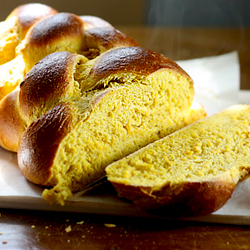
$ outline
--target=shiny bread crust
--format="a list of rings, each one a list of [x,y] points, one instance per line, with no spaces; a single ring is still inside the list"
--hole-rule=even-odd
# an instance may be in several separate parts
[[[110,23],[103,19],[99,17],[90,15],[82,15],[80,16],[79,16],[82,20],[88,24],[88,28],[91,29],[89,28],[102,27],[113,27]]]
[[[97,78],[102,78],[114,72],[118,72],[122,70],[124,72],[134,73],[146,76],[161,69],[167,69],[175,71],[184,75],[191,79],[185,71],[176,63],[167,57],[157,52],[141,47],[137,46],[138,47],[123,47],[119,49],[108,51],[100,56],[94,65],[91,70],[91,74]]]
[[[32,182],[41,185],[51,185],[52,183],[47,184],[50,179],[51,173],[51,166],[60,143],[70,130],[73,118],[72,114],[71,109],[66,103],[61,103],[51,109],[44,115],[30,125],[24,133],[23,133],[19,143],[18,152],[18,165],[21,171],[26,178]]]
[[[21,111],[25,117],[29,117],[34,113],[34,109],[41,109],[45,107],[51,108],[53,104],[58,102],[61,98],[67,94],[67,92],[73,83],[73,74],[74,68],[81,56],[64,51],[64,52],[53,53],[44,58],[35,65],[26,76],[24,80],[20,86],[19,103]]]
[[[86,30],[84,33],[85,39],[85,44],[86,48],[97,48],[101,49],[101,53],[112,48],[120,47],[135,46],[139,46],[139,44],[133,39],[127,35],[116,29],[112,27],[97,27]]]
[[[59,13],[57,14],[49,17],[45,19],[44,18],[42,22],[37,23],[27,35],[26,42],[30,46],[44,46],[44,43],[47,47],[50,43],[50,41],[53,42],[58,39],[63,38],[65,39],[66,37],[71,36],[81,36],[82,34],[83,27],[84,23],[77,15],[70,13]]]
[[[67,51],[74,53],[82,54],[88,57],[86,54],[90,53],[90,59],[93,59],[92,50],[95,49],[94,57],[110,49],[125,46],[138,46],[138,43],[128,36],[117,30],[111,26],[107,27],[90,26],[87,22],[83,21],[79,16],[71,13],[58,13],[58,14],[51,16],[40,21],[30,29],[26,36],[25,41],[21,48],[21,52],[23,55],[27,73],[39,60],[51,53],[61,51]],[[101,25],[99,22],[94,25]]]
[[[30,27],[39,21],[44,18],[58,13],[58,11],[51,7],[44,4],[38,3],[30,3],[28,4],[24,4],[19,6],[13,10],[7,18],[7,19],[13,17],[17,17],[20,32],[20,36],[22,40],[23,39],[30,28]]]

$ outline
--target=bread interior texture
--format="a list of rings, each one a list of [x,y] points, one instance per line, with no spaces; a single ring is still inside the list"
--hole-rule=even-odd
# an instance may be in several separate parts
[[[151,144],[129,156],[108,166],[106,170],[108,178],[111,182],[126,185],[137,187],[148,187],[148,195],[160,190],[165,186],[172,188],[176,186],[185,185],[185,183],[196,182],[216,181],[220,180],[227,181],[227,179],[236,183],[250,173],[250,142],[249,138],[250,126],[250,109],[246,106],[236,106],[232,109],[227,110],[220,114],[205,119],[190,125],[156,142]]]
[[[1,29],[0,36],[0,45],[1,49],[0,54],[0,65],[5,63],[11,60],[16,56],[15,51],[16,46],[18,45],[20,41],[19,36],[19,31],[18,26],[16,23],[16,19],[15,17],[11,17],[5,21],[0,22],[0,31]]]
[[[25,66],[21,55],[17,56],[16,48],[20,42],[18,25],[16,23],[16,17],[11,17],[5,21],[0,22],[0,49],[1,47],[0,54],[0,73],[1,77],[0,86],[0,100],[7,94],[14,90],[23,79]]]
[[[25,73],[25,65],[23,60],[22,55],[19,55],[12,60],[0,66],[0,72],[1,76],[0,85],[0,100],[6,95],[14,90],[22,81],[24,77]]]
[[[72,129],[61,142],[56,154],[53,165],[51,168],[51,177],[48,185],[55,186],[51,189],[47,189],[43,192],[43,196],[48,202],[64,204],[64,201],[74,193],[80,190],[85,186],[95,180],[105,175],[105,167],[113,162],[166,135],[204,116],[204,112],[196,111],[190,109],[193,97],[193,90],[192,81],[182,74],[174,73],[169,70],[159,70],[152,74],[147,76],[142,76],[139,74],[131,74],[127,79],[123,73],[115,73],[97,82],[89,82],[85,84],[84,80],[88,71],[84,66],[78,65],[74,75],[75,82],[74,86],[78,86],[80,94],[74,100],[70,99],[70,104],[76,118],[75,124]],[[68,102],[65,98],[64,102]]]

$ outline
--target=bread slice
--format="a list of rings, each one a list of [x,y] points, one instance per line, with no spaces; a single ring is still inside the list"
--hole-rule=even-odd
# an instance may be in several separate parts
[[[249,176],[250,170],[250,106],[244,105],[235,105],[220,113],[192,124],[162,139],[157,141],[118,161],[112,164],[106,168],[108,179],[113,185],[117,191],[119,196],[126,198],[132,201],[140,208],[153,214],[174,218],[175,217],[187,217],[207,215],[222,207],[231,196],[234,189],[238,182]]]
[[[105,174],[105,167],[111,163],[172,132],[198,119],[203,118],[206,114],[203,108],[195,110],[191,108],[194,96],[193,81],[176,63],[161,54],[139,47],[121,47],[123,48],[112,49],[91,60],[87,60],[86,57],[68,52],[59,52],[51,54],[40,61],[29,73],[20,87],[20,92],[18,101],[21,117],[27,124],[27,128],[21,135],[18,150],[18,166],[26,178],[36,184],[51,187],[43,192],[43,196],[48,202],[64,204],[65,200],[87,185]]]

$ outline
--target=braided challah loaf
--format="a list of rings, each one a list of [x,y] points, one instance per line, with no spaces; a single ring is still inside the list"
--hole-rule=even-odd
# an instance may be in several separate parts
[[[25,177],[33,183],[49,187],[43,192],[43,196],[48,202],[64,204],[65,200],[87,185],[105,174],[105,167],[142,147],[163,137],[207,115],[200,105],[196,110],[191,107],[194,96],[193,82],[186,72],[174,62],[165,56],[139,46],[134,40],[113,27],[105,21],[97,17],[85,16],[80,17],[70,13],[57,13],[41,20],[30,28],[22,42],[18,47],[18,54],[14,60],[23,66],[18,68],[22,72],[24,79],[18,88],[6,95],[0,103],[0,145],[9,150],[17,152],[19,168]]]

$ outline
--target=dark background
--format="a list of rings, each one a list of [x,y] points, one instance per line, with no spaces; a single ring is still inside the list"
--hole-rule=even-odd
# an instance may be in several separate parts
[[[83,0],[42,0],[37,2],[43,3],[51,6],[60,11],[74,13],[80,15],[95,15],[105,19],[114,25],[144,25],[173,26],[190,26],[205,26],[212,27],[216,26],[239,27],[243,27],[250,26],[250,0]],[[0,17],[3,21],[13,9],[19,5],[33,1],[11,0],[2,1],[0,12]]]

